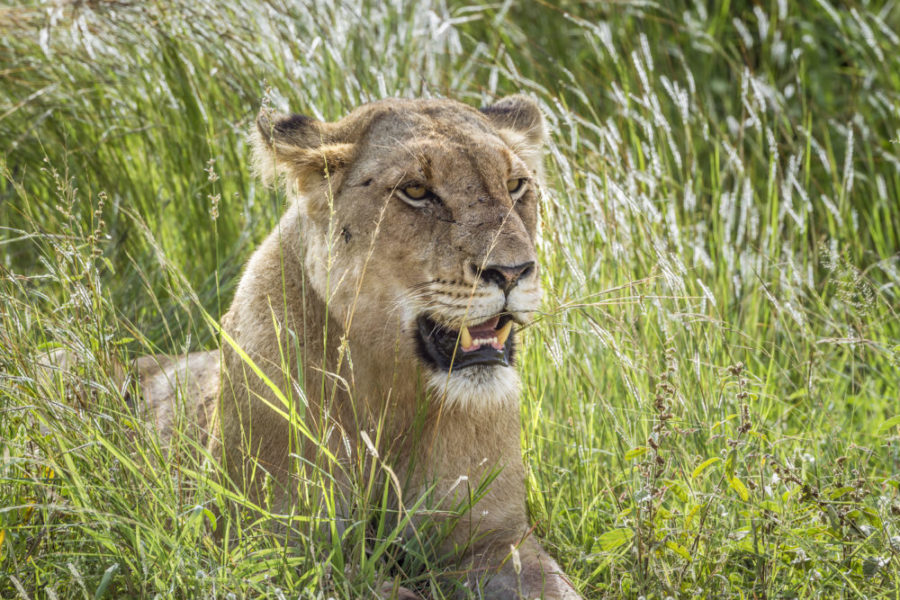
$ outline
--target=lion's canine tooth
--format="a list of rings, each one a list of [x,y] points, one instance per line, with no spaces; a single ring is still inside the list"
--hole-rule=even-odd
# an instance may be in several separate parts
[[[514,321],[510,320],[498,331],[496,335],[497,343],[501,346],[505,344],[508,338],[512,328],[513,322]]]
[[[472,346],[473,341],[470,333],[467,327],[463,326],[460,331],[460,343],[463,348],[468,348]]]

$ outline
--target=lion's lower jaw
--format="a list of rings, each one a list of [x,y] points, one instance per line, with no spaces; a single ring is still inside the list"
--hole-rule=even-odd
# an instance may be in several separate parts
[[[476,365],[453,372],[441,371],[433,371],[428,377],[428,388],[433,400],[443,403],[446,408],[460,410],[468,412],[489,411],[515,405],[517,403],[520,389],[520,378],[515,368],[506,366],[486,366]]]

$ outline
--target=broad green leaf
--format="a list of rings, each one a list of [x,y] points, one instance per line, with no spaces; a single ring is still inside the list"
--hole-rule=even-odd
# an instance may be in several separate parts
[[[729,479],[730,486],[735,490],[743,501],[748,501],[749,497],[749,491],[748,489],[739,478],[735,476]]]
[[[687,531],[691,526],[692,523],[698,512],[705,504],[697,504],[690,509],[687,514],[685,518],[684,527]]]
[[[668,487],[669,491],[673,494],[682,502],[687,502],[689,499],[688,490],[686,486],[683,482],[676,480],[665,480],[665,483]]]
[[[691,562],[691,556],[687,549],[683,546],[673,541],[669,540],[670,541],[666,541],[666,547],[673,551],[680,556],[686,560]]]
[[[634,459],[644,455],[648,452],[648,448],[645,446],[638,446],[626,452],[625,457],[626,461]]]
[[[899,425],[900,425],[900,415],[897,415],[886,420],[877,428],[876,433],[881,434]]]
[[[603,551],[611,551],[629,542],[632,538],[634,534],[633,530],[625,528],[618,528],[606,532],[599,536],[597,539]]]
[[[838,488],[834,490],[829,494],[830,498],[834,500],[839,498],[854,490],[854,488],[850,486],[843,486],[845,487]]]
[[[725,464],[725,472],[726,478],[731,479],[734,477],[737,457],[737,449],[733,448],[729,453],[726,459]]]
[[[707,468],[716,463],[721,461],[721,458],[717,457],[713,457],[708,459],[699,465],[692,471],[691,476],[692,479],[697,479]]]

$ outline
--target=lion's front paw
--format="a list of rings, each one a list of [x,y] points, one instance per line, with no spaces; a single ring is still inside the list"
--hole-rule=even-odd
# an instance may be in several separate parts
[[[422,598],[414,592],[402,586],[397,586],[391,582],[385,582],[381,587],[379,591],[379,598],[386,600],[422,600]]]
[[[483,597],[490,600],[531,600],[535,599],[548,600],[583,600],[579,594],[565,576],[561,574],[549,574],[537,572],[523,572],[518,576],[508,573],[501,573],[490,579],[482,589]]]
[[[481,596],[487,600],[582,600],[581,596],[557,563],[535,543],[532,547],[522,548],[524,555],[515,560],[508,560],[493,576],[479,581]]]

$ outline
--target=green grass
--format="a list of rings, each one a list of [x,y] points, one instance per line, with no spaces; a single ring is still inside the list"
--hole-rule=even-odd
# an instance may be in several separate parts
[[[207,510],[227,502],[183,439],[174,459],[165,458],[153,431],[127,408],[111,376],[114,362],[143,354],[215,347],[216,337],[201,315],[225,312],[242,263],[280,215],[284,199],[261,187],[249,173],[246,134],[263,98],[280,108],[331,119],[370,99],[444,95],[478,105],[505,93],[526,92],[541,102],[551,128],[542,214],[545,312],[526,337],[522,407],[530,509],[538,533],[587,598],[900,598],[900,190],[900,7],[894,2],[555,3],[355,2],[184,2],[17,5],[0,10],[0,597],[244,597],[356,598],[392,579],[436,594],[433,566],[408,542],[396,542],[382,497],[361,485],[358,525],[339,540],[312,522],[299,542],[286,547],[257,522],[229,519],[240,541],[227,547],[209,533]],[[34,356],[58,345],[78,350],[87,361],[68,381],[38,382]]]

